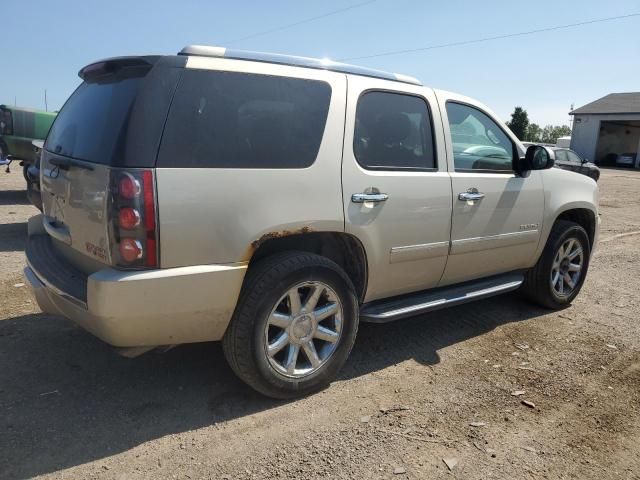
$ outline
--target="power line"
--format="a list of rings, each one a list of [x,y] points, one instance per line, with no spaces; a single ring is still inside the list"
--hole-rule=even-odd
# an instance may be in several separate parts
[[[365,59],[411,53],[419,52],[444,48],[478,43],[520,36],[530,35],[545,32],[570,28],[592,24],[640,16],[640,13],[633,13],[631,14],[597,19],[576,23],[556,26],[516,33],[506,34],[464,41],[441,44],[418,48],[390,51],[376,54],[366,55],[341,59],[338,61],[348,61]]]
[[[331,16],[368,5],[378,1],[376,0],[370,0],[325,13],[317,16],[307,18],[293,23],[280,26],[267,30],[255,33],[223,43],[221,44],[225,45],[242,41],[291,28],[306,23],[314,21]]]

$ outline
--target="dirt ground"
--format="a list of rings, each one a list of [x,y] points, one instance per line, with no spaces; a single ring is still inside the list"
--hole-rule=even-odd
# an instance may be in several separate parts
[[[24,199],[22,173],[0,174],[0,479],[35,477],[123,479],[131,478],[252,479],[270,478],[521,479],[640,479],[640,211],[640,171],[605,170],[601,178],[602,238],[583,291],[572,307],[560,312],[549,312],[522,301],[516,293],[387,325],[361,325],[355,349],[339,379],[323,392],[291,403],[261,398],[237,380],[226,365],[219,344],[189,345],[132,359],[120,358],[106,345],[62,318],[41,314],[24,286],[21,274],[27,218],[36,212]]]

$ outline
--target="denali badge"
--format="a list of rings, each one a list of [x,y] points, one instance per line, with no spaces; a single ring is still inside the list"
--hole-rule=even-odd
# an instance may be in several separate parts
[[[106,260],[106,252],[104,248],[95,245],[89,242],[86,242],[85,247],[86,247],[86,251],[99,258],[103,260]]]
[[[524,225],[520,225],[519,229],[522,231],[523,230],[537,230],[539,225],[537,224],[522,224]]]

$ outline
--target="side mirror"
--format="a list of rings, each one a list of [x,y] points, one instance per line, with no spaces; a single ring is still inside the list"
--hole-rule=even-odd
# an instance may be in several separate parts
[[[527,148],[525,156],[519,159],[516,171],[521,174],[527,171],[548,169],[553,167],[555,162],[555,155],[554,151],[546,147],[538,145],[532,145]]]

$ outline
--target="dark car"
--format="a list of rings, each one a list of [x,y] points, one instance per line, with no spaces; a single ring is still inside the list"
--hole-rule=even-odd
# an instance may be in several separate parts
[[[582,158],[575,152],[566,148],[551,148],[555,153],[555,166],[567,170],[575,171],[575,172],[583,174],[592,178],[597,182],[600,176],[600,169],[594,164]]]

